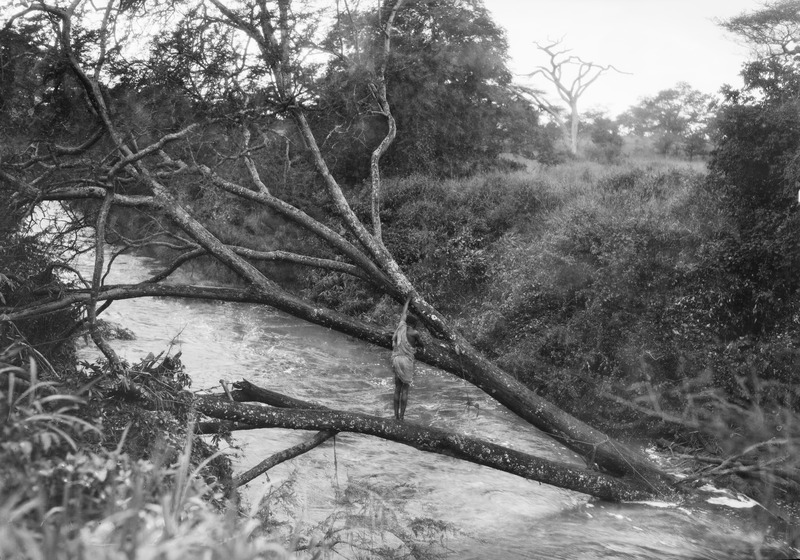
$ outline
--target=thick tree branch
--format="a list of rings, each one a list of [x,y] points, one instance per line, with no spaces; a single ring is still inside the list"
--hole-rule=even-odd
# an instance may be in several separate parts
[[[96,223],[95,246],[95,259],[90,297],[87,306],[87,314],[91,338],[107,359],[114,372],[123,372],[122,364],[116,353],[98,331],[96,321],[96,305],[102,285],[101,277],[104,267],[105,228],[111,206],[113,202],[114,194],[109,191],[106,195],[101,206]]]
[[[241,422],[254,426],[308,430],[348,432],[371,435],[410,446],[423,451],[446,455],[517,475],[535,481],[595,496],[608,501],[638,500],[652,498],[654,494],[652,490],[638,486],[631,481],[619,479],[596,471],[578,468],[569,464],[546,460],[483,440],[429,427],[425,427],[397,420],[335,410],[276,409],[260,405],[228,402],[216,398],[196,397],[195,402],[198,411],[213,418]]]

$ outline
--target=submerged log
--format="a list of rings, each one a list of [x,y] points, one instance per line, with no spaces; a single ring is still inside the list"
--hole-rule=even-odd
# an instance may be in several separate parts
[[[213,418],[242,423],[255,427],[361,433],[404,444],[420,450],[449,456],[514,474],[530,480],[594,496],[604,500],[617,502],[655,498],[656,491],[631,478],[621,478],[566,463],[548,460],[486,441],[444,430],[392,419],[335,410],[315,410],[295,408],[279,409],[262,405],[227,401],[214,396],[196,397],[197,411]]]

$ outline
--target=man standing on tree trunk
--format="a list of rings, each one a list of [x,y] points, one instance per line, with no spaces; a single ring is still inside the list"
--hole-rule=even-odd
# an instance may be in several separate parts
[[[411,300],[410,295],[404,305],[398,326],[394,333],[392,341],[392,365],[395,376],[394,411],[396,419],[403,420],[408,398],[409,387],[413,379],[415,362],[414,347],[423,348],[419,333],[415,330],[416,318],[412,316],[407,316],[408,307]]]

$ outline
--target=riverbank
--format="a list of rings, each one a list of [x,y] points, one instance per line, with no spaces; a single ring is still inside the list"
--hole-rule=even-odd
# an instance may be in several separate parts
[[[766,553],[779,543],[766,530],[771,521],[757,518],[753,509],[736,510],[703,502],[688,504],[609,504],[446,457],[433,456],[394,443],[364,436],[341,434],[332,442],[277,467],[248,485],[245,492],[252,507],[262,499],[268,528],[288,539],[293,535],[330,542],[342,539],[336,549],[347,558],[357,558],[368,544],[383,549],[386,558],[402,556],[397,550],[401,542],[438,557],[523,559],[536,549],[542,558],[556,558],[565,548],[587,556],[598,551],[623,549],[638,557],[692,558],[724,552],[727,558],[751,558],[755,547]],[[107,313],[114,322],[126,317],[137,338],[115,343],[122,356],[139,355],[143,349],[174,340],[194,381],[193,389],[217,386],[220,378],[233,382],[244,376],[264,387],[331,407],[391,418],[392,373],[388,365],[388,351],[257,305],[198,302],[162,298],[118,301]],[[441,371],[422,366],[412,388],[407,418],[410,422],[446,428],[556,460],[581,463],[580,459],[520,421],[482,392]],[[237,432],[234,468],[240,473],[277,452],[306,440],[311,435],[275,429]],[[126,278],[147,277],[158,262],[130,257],[117,264]]]
[[[416,285],[426,287],[434,304],[455,318],[461,331],[503,368],[553,402],[591,424],[623,437],[663,442],[666,452],[699,457],[698,475],[742,491],[770,507],[783,508],[792,505],[798,495],[795,433],[798,427],[798,365],[797,291],[784,279],[794,256],[774,249],[787,242],[786,233],[763,224],[754,231],[742,227],[736,200],[726,198],[718,179],[690,167],[663,164],[602,166],[588,163],[574,163],[536,172],[488,176],[432,184],[423,178],[400,179],[387,197],[386,246],[406,259],[401,262]],[[770,464],[786,466],[785,476],[774,477]],[[392,306],[383,307],[383,318],[390,323]]]
[[[129,372],[120,377],[104,361],[80,360],[73,345],[75,314],[66,310],[12,323],[0,323],[0,558],[88,560],[124,557],[142,559],[173,557],[193,558],[200,553],[240,560],[271,554],[270,558],[289,558],[288,551],[258,533],[255,522],[241,517],[231,483],[231,460],[219,453],[217,443],[191,437],[193,421],[185,391],[191,381],[177,355],[138,355],[125,362]],[[52,265],[42,238],[6,235],[0,238],[0,303],[11,308],[22,306],[45,290],[59,290],[65,280]],[[129,340],[133,333],[120,325],[102,324],[103,335],[115,345],[119,336]]]

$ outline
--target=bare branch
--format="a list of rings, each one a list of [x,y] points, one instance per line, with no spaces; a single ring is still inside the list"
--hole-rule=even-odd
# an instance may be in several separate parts
[[[286,262],[326,270],[345,273],[369,282],[373,281],[361,269],[353,265],[340,261],[318,258],[285,251],[257,251],[243,247],[227,246],[236,254],[254,261]],[[178,256],[163,270],[144,282],[155,283],[165,279],[185,263],[209,254],[206,250],[200,247],[197,247]]]
[[[250,132],[246,126],[243,126],[243,134],[245,142],[244,144],[245,148],[244,152],[242,156],[243,160],[252,180],[256,185],[259,191],[264,195],[271,196],[269,190],[265,184],[263,183],[257,170],[255,164],[249,154]]]
[[[92,283],[91,295],[87,304],[87,314],[91,338],[106,357],[114,372],[119,372],[123,370],[122,364],[113,348],[106,342],[98,330],[96,322],[96,305],[101,287],[101,277],[104,266],[105,231],[107,218],[114,199],[113,191],[106,194],[100,209],[96,224],[95,247],[95,260]]]
[[[331,430],[324,430],[316,433],[313,437],[290,448],[283,450],[268,457],[253,467],[235,477],[232,482],[235,487],[240,487],[248,483],[275,466],[279,464],[301,455],[317,447],[335,436],[339,432]]]
[[[136,162],[149,155],[161,151],[166,144],[185,137],[194,130],[200,127],[200,123],[194,123],[177,132],[165,135],[156,142],[143,149],[129,155],[123,158],[110,169],[107,175],[110,178],[117,174],[120,170],[129,165]]]
[[[387,120],[388,129],[387,133],[381,142],[371,155],[370,175],[371,185],[371,216],[374,236],[382,245],[382,230],[380,212],[381,179],[380,174],[380,159],[393,142],[396,136],[396,122],[391,112],[387,97],[387,93],[385,73],[387,61],[390,54],[392,27],[397,14],[405,0],[395,0],[393,4],[387,0],[388,15],[382,29],[384,40],[383,50],[378,68],[376,84],[371,84],[371,91],[377,102],[381,113]]]

